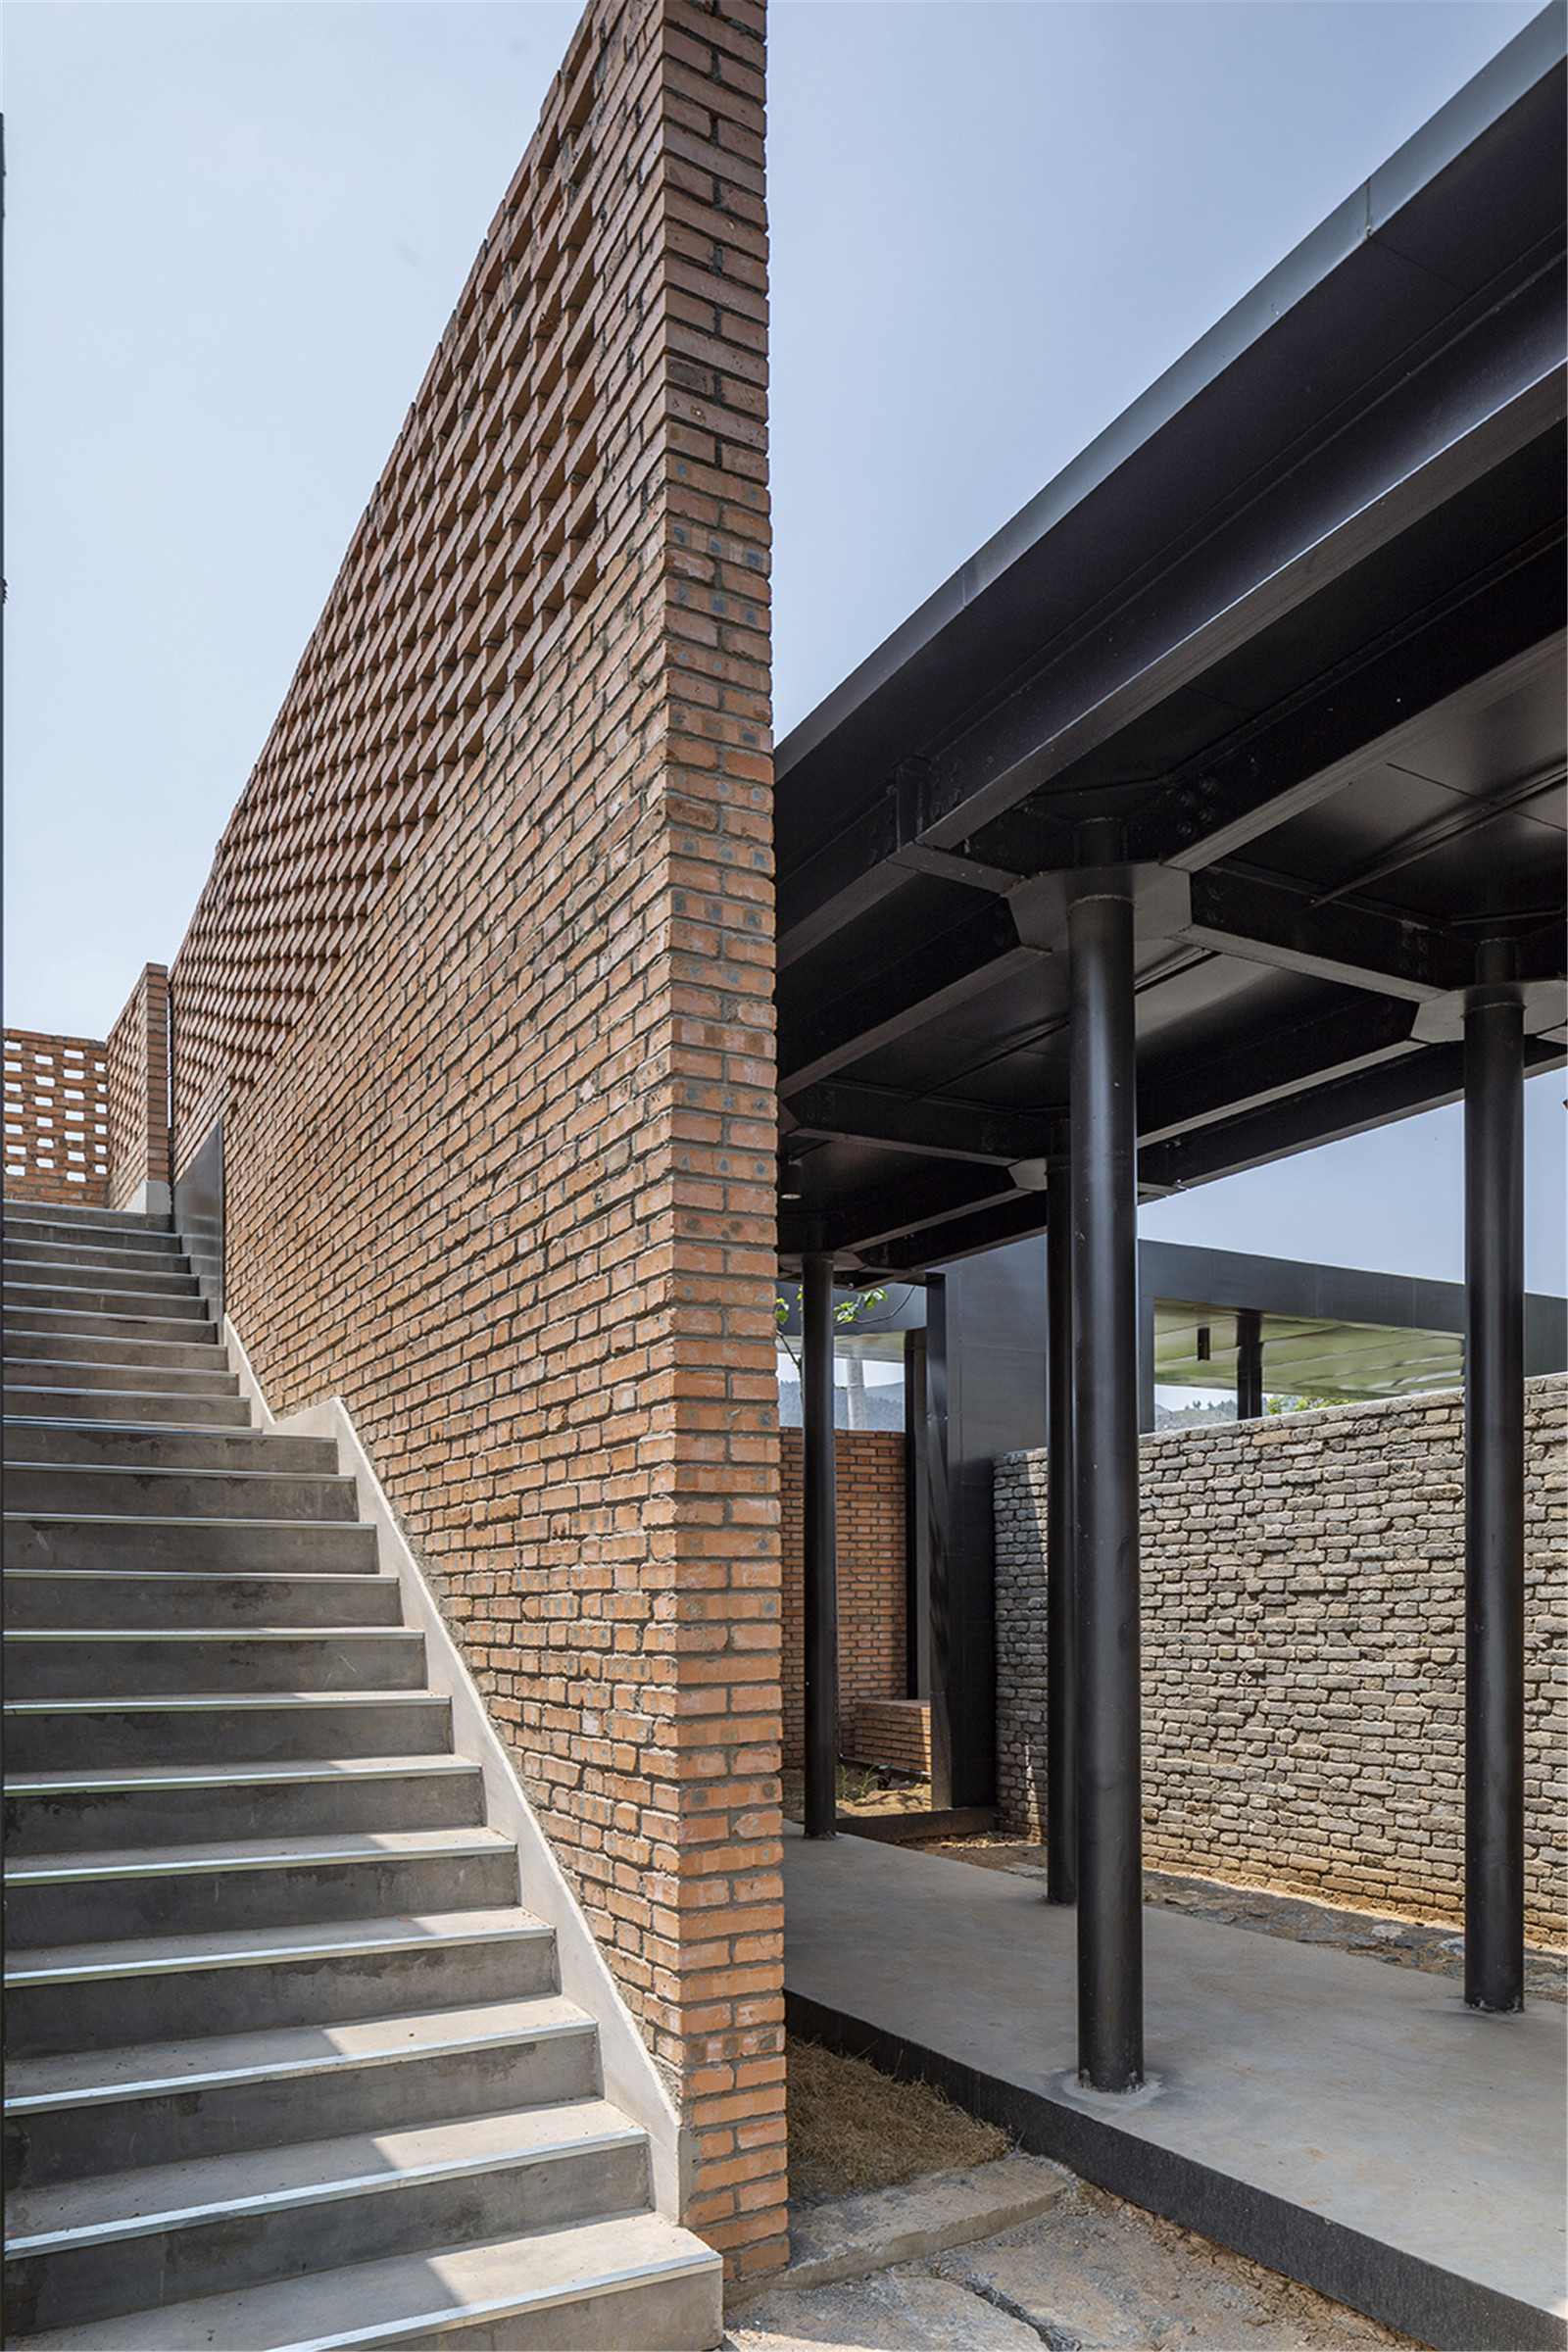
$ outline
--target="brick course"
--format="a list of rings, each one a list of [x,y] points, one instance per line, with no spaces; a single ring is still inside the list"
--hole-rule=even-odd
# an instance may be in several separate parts
[[[231,823],[172,975],[176,1152],[181,1168],[223,1118],[228,1306],[275,1410],[343,1395],[688,2124],[694,2163],[685,2217],[743,2274],[785,2259],[779,1754],[779,1558],[774,1322],[772,937],[765,431],[766,250],[762,172],[762,10],[740,0],[595,0],[584,18]]]
[[[1145,1858],[1150,1864],[1458,1923],[1463,1913],[1463,1400],[1457,1391],[1146,1437],[1143,1441]],[[1568,1660],[1565,1656],[1563,1375],[1527,1384],[1527,1934],[1539,1943],[1562,1941]],[[996,1470],[1000,1804],[1010,1827],[1038,1836],[1045,1809],[1045,1454],[1006,1455]]]
[[[835,1432],[841,1752],[860,1754],[851,1743],[858,1705],[865,1699],[903,1698],[906,1688],[906,1560],[904,1438],[898,1431]],[[804,1762],[803,1433],[798,1428],[781,1430],[783,1757],[786,1768],[799,1769]]]

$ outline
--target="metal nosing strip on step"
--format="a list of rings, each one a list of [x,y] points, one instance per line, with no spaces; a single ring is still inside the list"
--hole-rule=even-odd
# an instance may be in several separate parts
[[[281,2352],[374,2352],[377,2347],[451,2328],[467,2327],[599,2299],[630,2286],[707,2275],[719,2265],[722,2257],[710,2251],[707,2256],[685,2253],[640,2262],[623,2270],[602,2273],[590,2280],[411,2315],[406,2320],[385,2322],[325,2336],[314,2336],[277,2348]]]
[[[21,1525],[63,1525],[135,1529],[197,1528],[208,1532],[239,1530],[330,1531],[367,1528],[368,1522],[239,1516],[220,1518],[197,1515],[76,1512],[22,1510],[4,1513],[6,1522]]]
[[[27,1643],[167,1642],[420,1642],[425,1638],[419,1629],[402,1625],[367,1626],[360,1624],[272,1627],[238,1624],[231,1626],[184,1627],[133,1627],[10,1628],[4,1636],[7,1642]],[[343,1583],[372,1588],[391,1579],[344,1575]],[[187,1583],[205,1582],[197,1572],[186,1572]],[[6,1571],[7,1574],[56,1573],[54,1571]],[[246,1571],[236,1572],[235,1581],[249,1581]],[[101,1573],[134,1576],[134,1571],[110,1571]]]
[[[364,1703],[373,1705],[420,1704],[450,1706],[450,1700],[430,1690],[369,1689],[335,1690],[246,1692],[171,1693],[148,1696],[109,1696],[90,1698],[36,1698],[5,1701],[4,1713],[22,1715],[213,1709],[226,1711],[289,1706],[304,1707]]]
[[[138,1586],[161,1582],[172,1591],[198,1588],[206,1583],[277,1584],[323,1584],[355,1591],[396,1587],[396,1574],[312,1569],[225,1570],[220,1564],[206,1574],[198,1570],[166,1570],[135,1568],[79,1568],[34,1565],[4,1568],[4,1578],[63,1580],[84,1586],[96,1582],[131,1582]],[[336,1526],[362,1523],[342,1521],[322,1523]],[[407,1628],[392,1626],[378,1630],[394,1632]]]
[[[360,2175],[199,2206],[147,2214],[7,2241],[5,2251],[12,2259],[64,2252],[255,2215],[259,2217],[368,2194],[386,2193],[426,2182],[473,2177],[570,2156],[593,2155],[647,2142],[647,2133],[638,2126],[614,2132],[599,2131],[511,2152],[481,2154],[415,2166],[403,2171]]]
[[[489,2034],[403,2044],[380,2051],[332,2052],[314,2057],[124,2083],[94,2084],[80,2089],[7,2097],[3,2112],[18,2118],[69,2109],[96,2108],[166,2095],[199,2092],[229,2086],[328,2075],[339,2070],[357,2071],[402,2064],[431,2056],[456,2057],[597,2034],[596,2022],[586,2012],[578,2019],[548,2020],[525,2028],[514,2027]]]
[[[156,1769],[116,1771],[110,1766],[96,1779],[22,1773],[8,1776],[5,1787],[13,1795],[84,1793],[111,1794],[128,1790],[147,1791],[305,1785],[340,1786],[346,1781],[401,1777],[407,1774],[477,1775],[482,1768],[466,1757],[445,1753],[415,1755],[339,1759],[323,1765],[309,1763],[235,1766],[220,1772],[172,1765]]]
[[[249,1470],[196,1466],[152,1464],[33,1462],[18,1457],[7,1461],[6,1468],[9,1475],[24,1470],[73,1477],[123,1477],[227,1481],[237,1479],[298,1482],[306,1481],[351,1492],[355,1483],[351,1476],[329,1471]],[[321,1524],[340,1525],[357,1523],[349,1521],[329,1521]]]
[[[332,1865],[421,1862],[466,1856],[485,1858],[516,1851],[501,1834],[477,1827],[466,1837],[438,1841],[428,1832],[364,1833],[368,1836],[429,1837],[429,1842],[413,1847],[325,1845],[318,1851],[279,1854],[251,1850],[229,1853],[203,1852],[188,1859],[172,1859],[178,1848],[159,1848],[147,1862],[74,1862],[65,1868],[41,1869],[25,1861],[7,1867],[3,1882],[8,1888],[43,1888],[113,1882],[188,1878],[206,1874],[316,1868]],[[218,1846],[241,1841],[216,1840]]]
[[[202,1953],[182,1952],[162,1957],[6,1970],[4,1984],[9,1989],[146,1977],[172,1976],[195,1971],[255,1965],[270,1967],[333,1958],[411,1952],[427,1954],[487,1943],[553,1938],[554,1930],[526,1915],[514,1924],[490,1929],[443,1931],[442,1936],[359,1937],[334,1941]],[[437,1915],[462,1921],[463,1913]]]

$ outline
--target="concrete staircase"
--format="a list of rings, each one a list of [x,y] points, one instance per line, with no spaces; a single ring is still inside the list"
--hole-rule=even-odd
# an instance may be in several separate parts
[[[519,1906],[517,1850],[485,1824],[481,1773],[452,1751],[450,1702],[426,1690],[424,1651],[326,1442],[259,1434],[168,1219],[31,1206],[7,1207],[5,1270],[8,1914],[7,2342],[117,2352],[396,2346],[698,2352],[720,2341],[719,2262],[707,2246],[651,2209],[647,2136],[603,2098],[597,2024],[559,1992],[554,1932]]]

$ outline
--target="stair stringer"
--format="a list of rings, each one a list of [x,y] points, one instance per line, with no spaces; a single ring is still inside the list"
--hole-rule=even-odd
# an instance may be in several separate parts
[[[221,1328],[241,1396],[250,1400],[259,1428],[277,1435],[329,1439],[337,1444],[339,1470],[355,1477],[360,1518],[375,1526],[381,1564],[396,1571],[407,1623],[425,1636],[428,1688],[451,1702],[454,1751],[479,1766],[483,1777],[488,1825],[516,1843],[523,1903],[555,1932],[562,1992],[591,2016],[598,2026],[605,2097],[648,2133],[655,2208],[662,2216],[680,2225],[694,2174],[690,2135],[606,1961],[585,1913],[531,1806],[511,1757],[371,1463],[344,1399],[333,1396],[280,1418],[272,1413],[232,1319],[224,1314]]]

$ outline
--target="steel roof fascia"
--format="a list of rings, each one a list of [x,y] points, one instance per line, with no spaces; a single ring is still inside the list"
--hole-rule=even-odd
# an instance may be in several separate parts
[[[775,776],[779,782],[845,720],[892,680],[953,621],[1180,413],[1261,341],[1268,331],[1383,230],[1561,61],[1568,47],[1568,9],[1555,0],[1344,202],[966,563],[784,739],[775,752]]]

